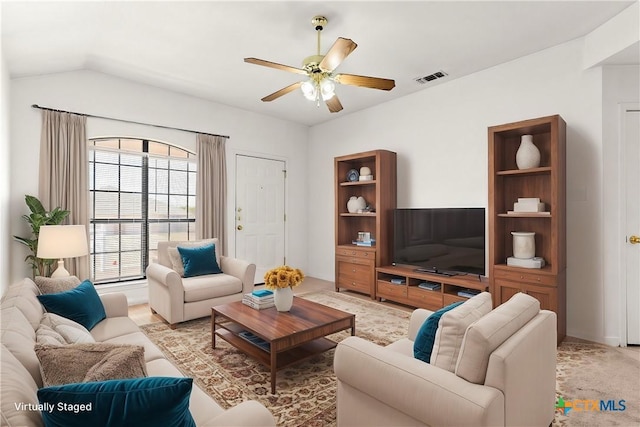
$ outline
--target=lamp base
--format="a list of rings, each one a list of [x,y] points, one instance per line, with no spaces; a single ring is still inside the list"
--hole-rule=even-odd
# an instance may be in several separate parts
[[[65,260],[61,259],[58,262],[58,268],[52,273],[51,277],[53,278],[57,278],[66,277],[70,276],[69,272],[65,269],[64,265],[64,261]]]

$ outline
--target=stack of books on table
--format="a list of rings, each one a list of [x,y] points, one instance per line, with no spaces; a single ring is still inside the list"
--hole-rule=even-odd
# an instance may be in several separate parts
[[[272,291],[268,290],[257,290],[250,293],[245,294],[242,300],[243,304],[247,305],[257,310],[269,308],[274,306],[274,296]]]

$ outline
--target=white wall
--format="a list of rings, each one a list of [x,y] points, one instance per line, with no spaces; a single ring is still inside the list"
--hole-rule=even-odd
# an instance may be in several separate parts
[[[487,206],[487,126],[560,113],[567,123],[567,148],[568,330],[569,335],[603,342],[602,215],[602,101],[600,69],[583,70],[582,54],[583,40],[575,40],[414,94],[364,111],[354,113],[310,129],[309,174],[315,178],[309,181],[308,191],[315,199],[309,210],[309,223],[315,226],[309,231],[310,275],[329,280],[334,277],[334,240],[333,156],[380,148],[398,152],[398,207]]]
[[[621,156],[620,114],[622,106],[640,103],[640,66],[605,66],[603,70],[603,141],[607,141],[603,145],[603,179],[605,191],[603,195],[603,237],[604,248],[603,276],[604,330],[604,342],[610,345],[626,344],[626,337],[620,337],[623,324],[626,320],[622,302],[623,288],[626,284],[620,261],[623,256],[625,225],[621,223],[623,196],[623,182],[624,160]]]
[[[10,82],[8,69],[5,61],[4,56],[0,55],[0,294],[3,294],[6,288],[11,283],[10,272],[10,245],[12,239],[10,235],[9,225],[10,219],[10,195],[9,186],[10,174],[9,169],[10,147],[10,134],[9,130],[10,120],[9,110],[10,96]]]
[[[10,230],[12,234],[27,235],[29,230],[20,216],[28,211],[23,201],[25,193],[37,195],[41,113],[39,109],[30,108],[32,104],[53,108],[218,134],[231,136],[227,143],[227,170],[229,178],[229,205],[227,221],[228,237],[227,254],[235,253],[233,213],[234,194],[235,152],[246,152],[285,159],[288,168],[287,195],[289,200],[287,217],[288,237],[286,244],[288,262],[306,270],[307,264],[306,211],[296,208],[307,204],[306,187],[307,127],[160,89],[89,71],[79,71],[43,76],[11,80],[11,157]],[[152,127],[92,118],[87,119],[87,137],[122,136],[142,137],[174,143],[195,151],[195,134]],[[17,243],[11,243],[11,277],[14,281],[31,273],[23,260],[27,252]]]

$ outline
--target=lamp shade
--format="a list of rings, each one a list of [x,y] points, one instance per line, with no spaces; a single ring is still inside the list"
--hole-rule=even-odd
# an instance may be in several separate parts
[[[88,249],[86,229],[84,225],[46,225],[40,227],[38,239],[38,244],[37,257],[45,259],[56,259],[69,258],[81,256],[88,254]]]

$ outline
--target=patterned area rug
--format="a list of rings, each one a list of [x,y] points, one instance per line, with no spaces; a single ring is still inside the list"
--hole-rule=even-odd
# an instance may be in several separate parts
[[[640,362],[637,356],[633,357],[633,353],[624,353],[614,347],[586,342],[565,342],[559,346],[557,358],[556,391],[557,407],[553,426],[640,426]]]
[[[336,426],[336,382],[332,366],[334,349],[277,372],[276,394],[270,394],[270,375],[267,369],[219,338],[215,351],[211,347],[210,318],[182,323],[173,331],[163,322],[141,326],[142,330],[185,375],[194,378],[195,382],[226,409],[246,400],[258,400],[274,414],[278,426],[332,427]],[[557,362],[557,401],[567,406],[567,402],[579,405],[573,410],[557,409],[553,426],[640,426],[640,362],[608,346],[590,343],[563,342],[558,349]],[[410,313],[344,294],[332,292],[320,292],[303,295],[304,298],[356,314],[356,335],[383,346],[406,336]],[[578,410],[583,400],[596,401],[616,401],[615,410],[610,405],[606,411]],[[336,342],[349,336],[349,330],[328,336]],[[620,400],[625,400],[625,409],[621,412]]]
[[[317,427],[336,426],[336,381],[333,371],[334,349],[279,371],[277,375],[276,394],[270,394],[270,374],[267,369],[221,339],[217,340],[215,351],[211,346],[210,318],[206,318],[182,323],[173,331],[164,323],[160,322],[142,326],[142,330],[185,375],[191,378],[224,408],[232,407],[246,400],[257,400],[266,406],[275,417],[278,426],[302,426]],[[384,346],[406,336],[410,313],[344,294],[333,292],[319,292],[302,295],[303,298],[348,312],[356,314],[356,335]],[[337,343],[350,335],[350,330],[328,336]]]

